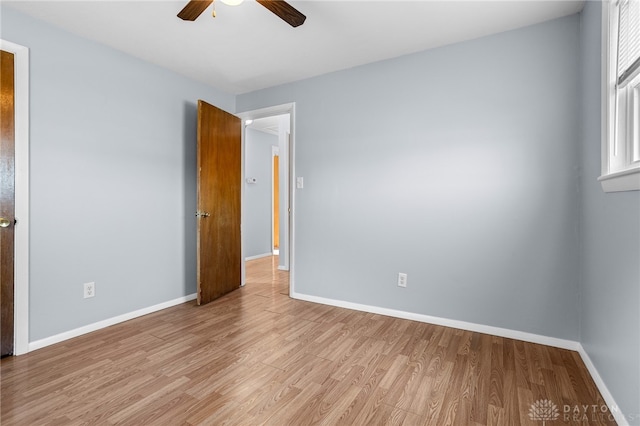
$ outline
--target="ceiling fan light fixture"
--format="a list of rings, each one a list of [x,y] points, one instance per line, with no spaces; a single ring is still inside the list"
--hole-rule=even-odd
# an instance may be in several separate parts
[[[307,17],[284,0],[255,0],[260,4],[284,21],[293,27],[297,27],[303,24]],[[193,21],[198,18],[202,12],[214,2],[214,0],[190,0],[180,12],[176,15],[182,19],[188,21]],[[241,4],[243,0],[219,0],[228,5],[237,5]],[[215,5],[212,9],[214,10],[213,15],[215,18]]]

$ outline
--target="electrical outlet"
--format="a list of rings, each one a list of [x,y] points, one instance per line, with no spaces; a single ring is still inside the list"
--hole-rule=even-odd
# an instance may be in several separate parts
[[[91,283],[85,283],[84,286],[84,298],[90,298],[95,296],[95,283],[93,282],[89,282]]]
[[[402,287],[406,288],[407,286],[407,274],[405,273],[399,273],[398,276],[397,286]]]

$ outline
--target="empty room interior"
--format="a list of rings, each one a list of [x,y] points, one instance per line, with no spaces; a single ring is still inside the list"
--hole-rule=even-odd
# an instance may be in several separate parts
[[[2,191],[10,187],[12,206],[2,197],[2,309],[3,357],[0,363],[1,425],[62,424],[380,424],[433,425],[640,424],[640,1],[243,1],[202,1],[1,1],[0,34],[2,45]],[[627,22],[636,22],[630,58],[622,61]],[[178,16],[188,2],[203,10],[186,19]],[[224,279],[227,291],[209,291]]]

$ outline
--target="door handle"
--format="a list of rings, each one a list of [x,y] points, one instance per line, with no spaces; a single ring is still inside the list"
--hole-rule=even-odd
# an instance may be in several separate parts
[[[195,216],[198,217],[208,217],[211,215],[207,212],[203,212],[197,211],[199,212],[196,212]]]
[[[0,227],[2,228],[6,228],[10,226],[11,222],[10,220],[2,217],[1,219],[0,217]]]

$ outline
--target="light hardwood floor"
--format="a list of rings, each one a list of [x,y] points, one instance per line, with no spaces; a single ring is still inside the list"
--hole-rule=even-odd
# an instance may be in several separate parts
[[[288,297],[288,274],[277,270],[275,257],[248,262],[246,286],[202,308],[190,302],[17,357],[5,358],[0,362],[2,425],[134,424],[139,425],[263,425],[339,424],[352,425],[400,424],[411,425],[543,425],[542,421],[529,418],[531,404],[539,400],[550,400],[559,410],[559,418],[546,424],[615,424],[605,416],[596,416],[590,411],[576,421],[566,421],[564,407],[605,404],[576,352],[471,332],[293,300]]]

